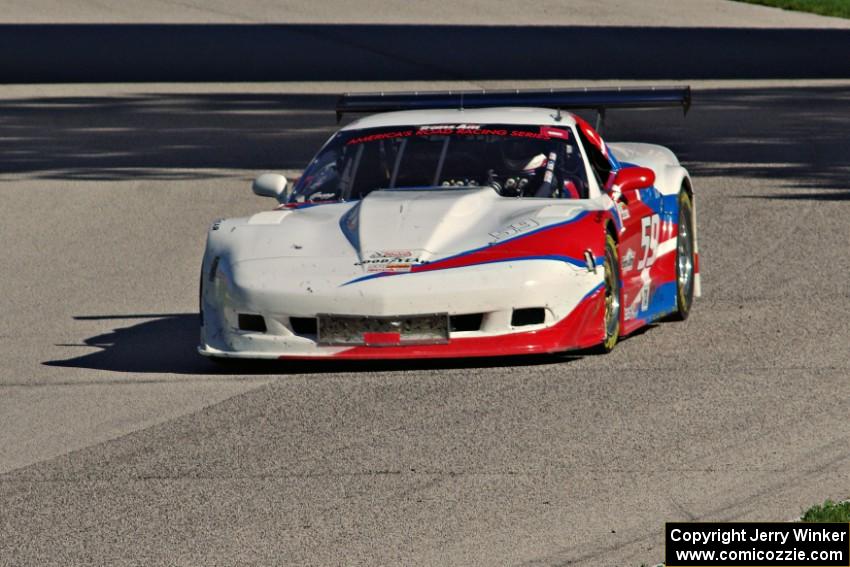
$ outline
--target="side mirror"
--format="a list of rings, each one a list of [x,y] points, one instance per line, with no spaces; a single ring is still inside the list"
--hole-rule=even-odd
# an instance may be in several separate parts
[[[252,190],[257,196],[270,197],[282,202],[286,200],[289,195],[288,186],[288,182],[285,176],[274,173],[265,173],[256,178],[252,184]]]
[[[644,189],[653,186],[656,178],[654,171],[651,169],[643,167],[626,167],[618,171],[615,177],[613,184],[615,188],[619,189],[622,194],[633,193],[640,189]],[[631,197],[627,196],[627,199]]]

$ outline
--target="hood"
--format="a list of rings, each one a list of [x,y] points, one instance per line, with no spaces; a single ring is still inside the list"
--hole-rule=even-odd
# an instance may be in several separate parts
[[[388,252],[408,252],[423,261],[429,261],[436,255],[445,255],[465,249],[476,234],[491,224],[488,219],[492,214],[492,209],[499,198],[491,188],[467,190],[406,190],[373,192],[349,213],[357,217],[348,219],[356,231],[352,243],[359,255],[364,260],[373,255]]]
[[[347,259],[353,264],[361,264],[368,272],[382,267],[372,261],[388,263],[406,259],[408,264],[433,261],[491,244],[566,220],[593,206],[588,201],[556,201],[545,199],[521,199],[500,197],[492,188],[454,189],[386,190],[373,192],[359,202],[325,204],[295,209],[265,212],[232,224],[223,224],[218,233],[227,239],[233,261],[273,258]]]

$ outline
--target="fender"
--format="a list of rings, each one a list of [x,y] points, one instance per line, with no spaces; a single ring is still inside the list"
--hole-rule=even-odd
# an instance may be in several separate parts
[[[609,145],[616,157],[621,161],[652,168],[656,174],[655,188],[665,197],[665,209],[669,209],[669,215],[673,218],[678,218],[678,205],[677,196],[683,184],[687,182],[692,203],[694,248],[696,263],[694,274],[694,297],[701,297],[701,285],[699,247],[696,198],[693,188],[693,183],[687,170],[681,166],[675,154],[667,148],[659,145],[640,143],[610,143]]]

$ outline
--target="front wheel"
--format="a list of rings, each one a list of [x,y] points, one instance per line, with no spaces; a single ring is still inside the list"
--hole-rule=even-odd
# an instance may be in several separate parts
[[[695,268],[693,221],[693,207],[690,197],[686,191],[682,190],[678,199],[679,209],[676,264],[677,302],[676,309],[670,317],[674,320],[684,320],[688,317],[693,300],[694,292],[694,266]]]
[[[605,289],[605,316],[604,320],[605,330],[605,338],[598,348],[598,352],[607,353],[614,349],[620,335],[621,295],[621,283],[619,255],[616,241],[611,234],[607,234],[605,245],[604,279]]]

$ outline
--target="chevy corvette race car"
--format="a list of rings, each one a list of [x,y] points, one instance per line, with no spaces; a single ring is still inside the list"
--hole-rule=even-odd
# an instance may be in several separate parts
[[[209,232],[200,281],[201,354],[214,357],[304,359],[372,359],[466,357],[544,353],[592,348],[609,352],[621,337],[662,318],[685,319],[700,288],[693,187],[688,174],[668,148],[642,143],[605,143],[595,127],[566,109],[681,105],[686,111],[691,101],[689,88],[491,93],[440,93],[341,96],[336,112],[380,112],[348,124],[331,137],[292,186],[282,175],[265,174],[254,180],[254,193],[278,199],[276,208],[247,217],[215,221]]]

